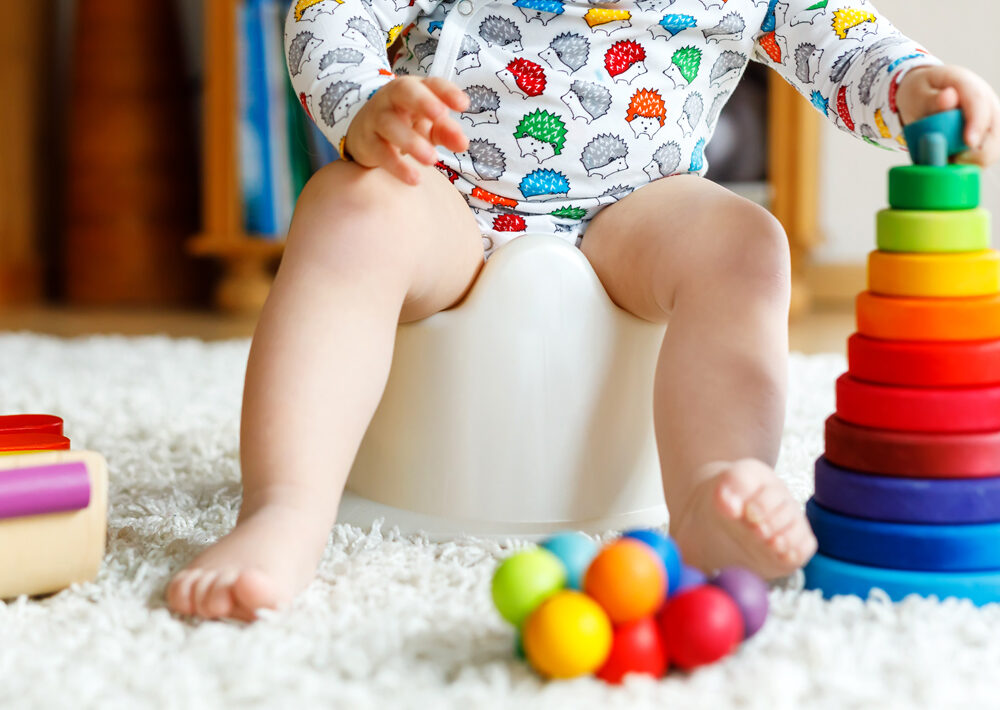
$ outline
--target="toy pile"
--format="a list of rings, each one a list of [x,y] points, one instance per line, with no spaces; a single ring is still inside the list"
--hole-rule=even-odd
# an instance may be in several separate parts
[[[990,249],[989,213],[979,208],[980,174],[977,166],[948,164],[948,158],[964,150],[962,113],[955,111],[932,115],[905,128],[914,165],[893,168],[889,174],[889,208],[878,214],[878,250],[871,253],[868,268],[869,289],[857,299],[858,332],[848,342],[849,371],[837,381],[837,412],[826,421],[826,450],[815,466],[815,496],[807,505],[807,515],[818,540],[819,552],[806,567],[806,588],[822,590],[826,597],[846,593],[866,597],[872,588],[882,588],[895,601],[912,594],[967,598],[978,604],[1000,601],[1000,253]]]
[[[107,500],[107,466],[101,454],[88,451],[70,451],[70,440],[63,435],[63,422],[59,417],[41,414],[0,415],[0,599],[55,592],[75,582],[88,581],[96,576],[103,558],[105,545]]]
[[[725,568],[709,580],[699,571],[684,564],[673,540],[654,530],[634,530],[600,548],[582,533],[563,532],[505,559],[496,570],[492,584],[493,601],[501,616],[518,630],[518,651],[542,676],[562,680],[592,673],[608,683],[620,684],[629,672],[661,677],[672,665],[687,671],[723,658],[763,626],[768,610],[767,586],[759,577],[740,567]]]

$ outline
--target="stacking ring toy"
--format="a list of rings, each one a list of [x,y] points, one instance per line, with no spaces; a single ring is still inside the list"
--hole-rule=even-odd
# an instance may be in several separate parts
[[[962,210],[940,211],[885,209],[878,212],[876,218],[876,241],[879,250],[896,252],[956,252],[973,251],[988,248],[990,240],[990,213],[983,208]]]
[[[870,252],[868,260],[868,287],[871,292],[882,295],[934,298],[951,298],[989,295],[1000,291],[1000,252],[990,249],[953,254],[925,254],[891,253],[880,251]]]
[[[1000,477],[942,480],[881,476],[855,472],[837,467],[821,456],[815,464],[815,489],[814,500],[823,507],[841,515],[887,522],[937,524],[987,523],[1000,522]]]
[[[858,332],[869,337],[892,340],[928,341],[984,340],[1000,338],[1000,294],[983,297],[943,299],[927,299],[884,297],[865,291],[858,295],[856,303]]]
[[[847,339],[849,374],[858,379],[879,384],[935,387],[981,386],[1000,383],[1000,340],[979,341],[915,342],[878,340],[856,334]]]
[[[916,210],[929,211],[974,209],[980,205],[980,170],[978,166],[954,164],[942,166],[916,165],[897,166],[889,170],[889,205],[895,210]],[[956,247],[962,242],[958,239],[945,238],[949,235],[938,235],[940,239],[933,239]],[[976,241],[982,246],[972,246],[967,249],[953,249],[960,251],[988,248],[988,235],[976,235],[981,240],[983,236],[987,237],[986,242]],[[897,251],[919,251],[916,249],[891,249]],[[906,235],[897,233],[895,237],[906,239]],[[927,251],[948,251],[942,249],[936,250],[927,249]],[[879,248],[887,250],[880,242]]]
[[[1000,430],[1000,386],[969,388],[916,388],[878,385],[861,381],[845,373],[836,382],[837,415],[847,422],[862,426],[901,431],[936,432],[967,432]]]
[[[950,157],[968,149],[964,141],[964,117],[960,108],[932,114],[906,125],[903,129],[904,137],[913,161],[918,164],[942,164]],[[929,139],[935,139],[932,143]]]
[[[1000,476],[1000,431],[949,434],[901,432],[855,426],[832,414],[825,422],[825,458],[836,466],[852,470],[896,476],[932,478],[964,478]]]
[[[859,564],[886,568],[925,571],[973,571],[1000,570],[1000,523],[965,524],[961,525],[909,524],[866,520],[839,515],[822,507],[811,498],[806,505],[806,514],[817,540],[819,551],[829,557]]]
[[[1000,571],[972,572],[943,572],[907,571],[864,566],[833,559],[817,553],[805,567],[805,590],[821,590],[825,599],[840,595],[853,595],[867,598],[871,590],[878,588],[884,590],[893,601],[900,601],[912,594],[928,597],[935,596],[941,599],[952,597],[967,599],[980,606],[1000,600]]]

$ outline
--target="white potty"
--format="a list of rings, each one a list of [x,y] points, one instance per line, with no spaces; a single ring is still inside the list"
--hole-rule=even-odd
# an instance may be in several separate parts
[[[423,531],[436,540],[460,535],[536,537],[567,528],[591,532],[663,524],[666,514],[652,421],[652,389],[655,364],[665,327],[638,319],[613,304],[583,253],[567,242],[551,235],[526,235],[510,241],[491,256],[467,297],[457,306],[415,323],[400,325],[386,390],[355,458],[337,520],[367,527],[378,517],[405,533]]]

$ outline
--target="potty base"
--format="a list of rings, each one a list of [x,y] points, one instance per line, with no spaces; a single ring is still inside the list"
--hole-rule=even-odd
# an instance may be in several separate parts
[[[435,516],[401,509],[372,501],[345,489],[338,512],[337,523],[349,524],[368,529],[376,519],[383,519],[383,530],[395,527],[404,535],[423,533],[433,542],[451,540],[467,536],[494,539],[518,538],[535,541],[560,531],[571,529],[590,534],[597,534],[612,530],[658,527],[667,523],[667,508],[662,505],[615,516],[586,521],[542,522],[521,522],[485,521]]]

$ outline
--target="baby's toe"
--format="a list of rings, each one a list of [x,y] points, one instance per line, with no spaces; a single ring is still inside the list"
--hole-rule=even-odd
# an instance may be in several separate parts
[[[756,528],[761,537],[767,538],[783,527],[784,507],[791,502],[786,489],[778,482],[768,485],[763,485],[758,490],[747,502],[744,509],[744,518],[748,524]],[[785,525],[789,520],[784,520]]]
[[[814,554],[816,547],[815,538],[804,516],[794,520],[771,540],[772,547],[784,561],[797,567],[802,565]]]
[[[207,607],[207,600],[208,594],[213,584],[220,574],[216,571],[212,570],[204,570],[199,578],[194,584],[192,588],[191,594],[194,613],[203,618],[210,618]]]
[[[249,615],[251,619],[255,617],[256,610],[262,608],[275,609],[280,602],[274,583],[267,575],[256,569],[249,569],[242,572],[232,587],[232,593],[235,604],[243,612],[243,616]]]
[[[218,575],[206,595],[204,606],[210,619],[228,616],[233,608],[232,587],[239,575],[237,570],[226,570]]]
[[[194,610],[191,597],[191,588],[200,575],[200,570],[185,569],[177,573],[168,585],[166,597],[169,608],[178,614],[187,615],[192,614]]]
[[[786,531],[803,515],[801,506],[789,498],[780,502],[764,516],[761,523],[755,526],[759,535],[767,541],[778,534]]]
[[[738,462],[722,473],[717,476],[716,500],[725,514],[733,518],[738,518],[744,516],[746,503],[756,495],[764,482],[760,476],[751,468]]]

